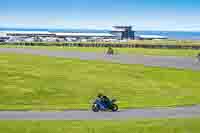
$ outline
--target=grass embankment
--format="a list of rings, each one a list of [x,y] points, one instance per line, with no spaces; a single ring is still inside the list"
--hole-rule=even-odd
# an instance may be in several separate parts
[[[125,121],[0,121],[0,131],[3,133],[81,133],[123,133],[176,133],[199,133],[200,129],[199,122],[200,124],[200,119],[195,118],[197,119],[177,119],[159,120],[155,120]]]
[[[135,48],[114,48],[114,51],[118,54],[135,54],[148,55],[165,56],[179,56],[192,57],[196,57],[199,52],[200,54],[200,50],[182,49],[153,49]],[[69,47],[51,46],[24,46],[6,45],[0,45],[0,49],[1,47],[6,48],[26,48],[41,49],[54,50],[71,51],[89,52],[106,53],[106,52],[108,48],[102,47]]]
[[[90,105],[89,101],[95,97],[98,92],[103,92],[108,95],[118,99],[120,108],[147,107],[170,106],[178,106],[196,104],[200,104],[200,82],[199,78],[200,72],[188,70],[179,70],[166,68],[150,67],[145,67],[141,65],[132,65],[114,64],[97,61],[81,61],[77,59],[49,58],[49,57],[28,55],[6,54],[0,53],[0,109],[7,110],[34,109],[38,110],[63,109],[88,109]]]

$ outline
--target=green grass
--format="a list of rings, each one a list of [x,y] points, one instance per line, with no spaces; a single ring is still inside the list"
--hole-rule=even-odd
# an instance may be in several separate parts
[[[118,99],[120,108],[133,108],[154,107],[179,106],[196,104],[200,104],[200,83],[199,77],[200,73],[199,71],[185,70],[179,70],[166,68],[152,67],[145,67],[142,65],[131,65],[115,64],[97,61],[83,61],[76,59],[53,58],[42,56],[7,54],[0,53],[0,110],[21,110],[25,109],[30,110],[48,110],[77,109],[88,109],[90,106],[90,101],[96,96],[98,92],[102,92],[110,96]]]
[[[199,122],[200,124],[200,119],[195,118],[197,119],[178,119],[156,120],[134,120],[136,121],[131,120],[127,121],[0,121],[0,131],[3,133],[123,133],[176,133],[199,133],[200,129]]]
[[[125,54],[133,54],[150,55],[168,56],[180,56],[193,57],[197,56],[198,53],[200,53],[200,50],[182,49],[153,49],[135,48],[114,48],[114,50],[116,53]],[[68,47],[50,46],[24,46],[6,45],[0,45],[0,47],[13,48],[26,48],[41,49],[54,50],[71,51],[89,52],[106,53],[107,49],[108,48],[98,47],[100,48],[94,47]]]

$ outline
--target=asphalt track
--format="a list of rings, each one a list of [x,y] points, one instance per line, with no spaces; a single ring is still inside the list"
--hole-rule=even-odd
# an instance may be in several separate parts
[[[5,52],[19,53],[30,54],[47,56],[56,57],[73,58],[77,58],[83,60],[100,60],[112,62],[116,63],[127,64],[142,64],[146,66],[166,67],[170,68],[187,69],[196,70],[200,70],[200,63],[195,58],[191,57],[185,57],[165,56],[154,56],[134,55],[122,54],[110,56],[100,53],[87,52],[67,51],[55,51],[39,49],[21,48],[0,48],[0,53]]]
[[[108,120],[133,119],[156,118],[177,118],[200,117],[200,104],[195,106],[181,107],[167,108],[163,108],[141,109],[136,109],[122,110],[118,112],[102,112],[96,113],[89,111],[74,111],[52,112],[44,112],[22,111],[0,111],[0,120]],[[65,51],[54,51],[34,49],[20,48],[0,48],[0,53],[6,52],[7,53],[21,53],[26,54],[41,55],[55,57],[73,58],[77,58],[83,60],[98,60],[109,61],[117,63],[128,64],[143,64],[146,66],[151,66],[168,67],[172,68],[185,69],[200,70],[200,65],[195,58],[189,57],[177,57],[155,56],[131,55],[121,54],[119,55],[109,56],[99,53],[92,53]]]
[[[138,109],[122,110],[118,112],[97,112],[97,113],[89,111],[73,111],[53,112],[42,112],[22,111],[10,111],[12,112],[6,111],[0,112],[0,120],[117,120],[138,119],[145,119],[147,118],[152,119],[171,118],[200,118],[200,106],[196,105],[198,106],[183,107],[171,108],[143,109]]]

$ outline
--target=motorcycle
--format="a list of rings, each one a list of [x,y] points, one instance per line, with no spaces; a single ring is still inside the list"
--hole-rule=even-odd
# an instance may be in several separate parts
[[[108,108],[108,105],[106,105],[103,103],[98,99],[97,99],[93,102],[92,109],[94,112],[105,111],[111,111],[115,112],[118,111],[118,106],[116,103],[115,105],[116,99],[112,99],[110,102],[110,106]]]

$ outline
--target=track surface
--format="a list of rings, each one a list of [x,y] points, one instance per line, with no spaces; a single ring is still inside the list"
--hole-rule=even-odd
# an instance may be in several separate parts
[[[142,64],[146,66],[152,66],[167,67],[172,68],[185,69],[200,70],[200,63],[197,62],[197,59],[190,57],[185,57],[165,56],[152,56],[136,55],[132,55],[122,54],[110,56],[102,54],[103,53],[94,53],[90,52],[90,53],[85,52],[65,51],[54,51],[37,49],[23,48],[0,48],[0,53],[4,52],[21,53],[27,54],[42,55],[56,57],[73,58],[77,58],[83,60],[100,60],[107,61],[124,64]]]
[[[199,117],[200,119],[200,106],[190,106],[192,107],[187,107],[167,108],[147,109],[138,109],[124,110],[117,112],[111,113],[113,112],[100,112],[96,113],[89,111],[74,111],[54,112],[31,112],[21,111],[7,112],[9,111],[0,112],[0,120],[115,120],[132,119],[136,119],[155,118],[178,118]]]
[[[168,108],[146,109],[139,109],[123,110],[114,113],[110,112],[102,112],[96,113],[89,111],[75,111],[53,112],[42,112],[20,111],[0,111],[0,119],[3,120],[103,120],[124,119],[157,118],[179,118],[196,117],[200,117],[200,105],[195,106],[186,107]],[[31,54],[38,55],[42,55],[56,57],[74,58],[78,58],[82,60],[99,60],[108,61],[125,64],[143,64],[146,66],[155,66],[175,68],[185,69],[200,70],[200,64],[194,58],[188,57],[175,57],[153,56],[131,55],[122,55],[106,56],[102,54],[92,53],[88,53],[65,51],[53,51],[33,49],[21,48],[0,48],[0,53],[5,52]]]

